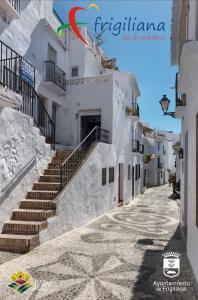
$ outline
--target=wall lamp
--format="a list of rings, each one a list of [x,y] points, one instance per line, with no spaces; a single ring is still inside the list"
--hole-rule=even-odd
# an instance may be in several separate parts
[[[162,110],[164,114],[164,115],[168,115],[174,118],[175,118],[175,112],[168,112],[168,107],[169,109],[170,100],[165,96],[167,95],[163,95],[163,97],[159,102],[161,106]]]

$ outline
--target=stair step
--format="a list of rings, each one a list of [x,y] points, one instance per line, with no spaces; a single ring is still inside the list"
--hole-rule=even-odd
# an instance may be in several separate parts
[[[32,235],[25,235],[5,234],[0,234],[0,250],[7,251],[9,251],[19,253],[25,253],[31,250],[37,246],[39,245],[39,236],[38,234]]]
[[[57,191],[44,191],[32,190],[34,191],[29,191],[27,194],[26,199],[36,199],[43,200],[41,199],[50,200],[56,199],[55,198],[57,194]]]
[[[20,221],[14,220],[11,220],[4,222],[4,224],[2,233],[21,234],[24,235],[24,234],[28,234],[30,235],[39,233],[39,232],[47,227],[47,221],[37,221],[39,222],[33,221],[24,221],[18,220]]]
[[[39,182],[47,182],[60,183],[61,178],[60,175],[42,175],[41,177],[40,175]]]
[[[61,166],[62,165],[62,161],[60,162],[59,160],[58,162],[56,161],[54,162],[52,162],[48,164],[48,169],[59,169]],[[68,161],[70,162],[67,162],[67,166],[72,169],[77,166],[78,162],[74,161],[76,162],[72,161]]]
[[[56,169],[45,169],[44,171],[44,175],[59,175],[60,177],[60,168]]]
[[[43,182],[36,182],[35,184],[34,182],[33,189],[33,190],[42,191],[58,191],[60,187],[60,183]]]
[[[56,208],[56,203],[54,201],[50,200],[45,200],[33,199],[29,200],[28,199],[24,200],[21,200],[20,203],[20,208],[23,209],[36,209],[51,210]]]
[[[44,221],[51,217],[53,217],[55,214],[55,210],[47,210],[25,209],[16,209],[18,210],[14,210],[12,214],[12,220],[19,220],[36,221]]]
[[[55,157],[60,158],[64,158],[69,156],[73,151],[69,150],[59,150],[61,151],[57,151]]]

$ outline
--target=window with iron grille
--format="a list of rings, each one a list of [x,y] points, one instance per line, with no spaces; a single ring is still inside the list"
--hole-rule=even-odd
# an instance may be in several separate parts
[[[131,178],[131,165],[128,165],[128,180],[132,179]]]
[[[78,66],[75,66],[71,68],[71,76],[74,77],[78,77]]]
[[[135,180],[139,179],[138,178],[138,165],[136,165],[135,168]]]
[[[106,185],[106,175],[107,171],[106,173],[106,168],[102,168],[102,185]]]
[[[109,170],[109,183],[115,182],[114,181],[114,167],[110,167]]]

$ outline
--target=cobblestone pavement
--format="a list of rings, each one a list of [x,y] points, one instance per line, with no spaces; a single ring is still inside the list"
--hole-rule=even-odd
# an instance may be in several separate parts
[[[168,198],[172,192],[168,186],[149,189],[129,205],[115,209],[103,216],[81,228],[60,237],[41,246],[29,253],[4,264],[0,266],[0,299],[16,300],[20,299],[77,300],[121,300],[164,299],[193,300],[197,299],[194,282],[186,256],[184,244],[181,239],[181,235],[178,225],[178,213],[177,202]],[[163,274],[163,254],[168,251],[176,251],[180,253],[180,275],[171,279]],[[34,285],[22,295],[7,287],[11,280],[11,274],[20,270],[31,275],[30,282]],[[180,282],[177,291],[172,290],[157,283],[166,284],[173,282]]]

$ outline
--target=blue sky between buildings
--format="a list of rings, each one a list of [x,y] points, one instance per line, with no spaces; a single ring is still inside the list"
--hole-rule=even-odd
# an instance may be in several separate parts
[[[175,84],[175,75],[177,68],[170,65],[170,49],[171,9],[172,1],[168,0],[136,0],[120,1],[116,0],[112,1],[108,0],[100,1],[76,1],[56,0],[54,7],[55,10],[64,22],[68,21],[68,12],[72,6],[80,6],[86,8],[86,11],[79,11],[77,14],[77,21],[86,23],[91,34],[94,38],[97,33],[101,33],[101,24],[95,25],[97,17],[98,23],[111,22],[111,24],[105,25],[108,29],[103,34],[104,43],[102,47],[105,53],[111,58],[115,57],[119,68],[124,71],[131,72],[135,74],[141,91],[141,95],[138,100],[140,107],[140,116],[143,121],[149,122],[151,127],[180,132],[180,121],[163,115],[159,103],[163,94],[167,94],[171,102],[169,110],[174,112],[175,108],[175,91],[173,88]],[[88,9],[89,3],[96,3],[99,8],[99,12],[94,8]],[[145,30],[148,24],[153,23],[155,28],[160,30],[153,30],[152,24],[149,31]],[[153,35],[158,36],[158,40],[153,39]],[[128,32],[129,26],[129,17],[130,19],[130,29]],[[165,24],[163,29],[162,22]],[[119,21],[121,25],[117,24]]]

